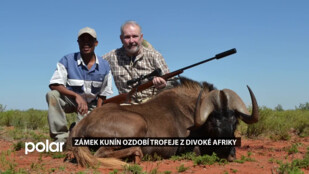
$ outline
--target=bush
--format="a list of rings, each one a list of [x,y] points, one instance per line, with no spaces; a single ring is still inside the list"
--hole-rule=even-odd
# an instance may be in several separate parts
[[[12,110],[10,110],[5,112],[1,112],[0,115],[0,125],[7,126],[13,126],[18,128],[35,129],[42,128],[46,127],[47,123],[46,114],[47,116],[47,111],[43,111],[39,110],[30,109],[26,111]]]
[[[281,111],[273,110],[269,108],[265,107],[259,108],[260,117],[258,122],[254,124],[247,125],[241,121],[238,130],[241,134],[241,135],[245,135],[249,137],[267,136],[275,140],[289,140],[292,132],[302,137],[309,136],[309,110],[291,110]]]
[[[49,134],[48,136],[49,130],[48,121],[47,119],[48,111],[40,110],[30,109],[26,111],[14,110],[9,110],[4,112],[0,112],[0,127],[3,126],[9,127],[13,125],[14,129],[9,129],[6,134],[9,136],[7,137],[17,140],[31,139],[33,141],[38,142],[49,138]],[[71,123],[75,121],[76,115],[75,113],[71,114],[67,114],[68,127],[69,127]]]
[[[296,105],[295,108],[297,110],[309,110],[309,102],[304,103],[306,104],[299,104],[298,108]]]
[[[4,112],[0,112],[0,126],[13,126],[17,128],[28,129],[34,130],[39,129],[48,130],[48,123],[47,119],[48,111],[42,110],[30,109],[26,111],[14,110],[9,110]],[[75,112],[71,114],[67,114],[67,116],[68,126],[75,121],[76,116]]]

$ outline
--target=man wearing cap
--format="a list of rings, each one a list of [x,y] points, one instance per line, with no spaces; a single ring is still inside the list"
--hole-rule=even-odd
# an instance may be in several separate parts
[[[128,93],[132,88],[132,86],[127,84],[127,81],[138,78],[142,75],[146,75],[154,71],[155,69],[160,68],[163,75],[169,72],[167,65],[163,57],[159,52],[154,49],[144,47],[142,44],[143,40],[143,36],[140,25],[134,21],[126,21],[121,27],[121,33],[120,38],[123,45],[122,47],[111,51],[103,56],[110,64],[115,83],[116,86],[120,94],[123,93]],[[167,86],[167,82],[163,78],[159,77],[154,77],[152,81],[155,87],[154,89],[150,89],[150,88],[135,94],[132,97],[132,103],[141,103],[147,100],[151,97],[158,92],[158,89],[162,89]]]
[[[51,91],[47,93],[46,98],[48,105],[48,119],[51,138],[58,142],[65,142],[68,136],[67,120],[65,113],[77,112],[77,122],[83,118],[89,112],[97,106],[101,106],[103,101],[107,96],[112,94],[112,77],[109,65],[107,61],[96,55],[94,51],[96,46],[98,45],[97,36],[94,29],[87,27],[80,30],[78,34],[78,43],[80,52],[69,54],[65,56],[57,63],[57,67],[50,81],[49,88],[50,86]]]

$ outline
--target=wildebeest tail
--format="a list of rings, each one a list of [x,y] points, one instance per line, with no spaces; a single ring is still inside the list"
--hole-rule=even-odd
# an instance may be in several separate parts
[[[72,147],[72,149],[74,156],[76,159],[78,164],[83,167],[92,167],[98,165],[99,165],[99,161],[92,155],[88,147]]]
[[[119,169],[123,168],[123,166],[128,165],[128,164],[118,159],[114,158],[97,158],[100,162],[103,168]]]
[[[92,155],[88,147],[72,147],[72,150],[75,157],[77,161],[78,165],[82,166],[83,167],[92,167],[99,166],[100,164],[100,168],[108,168],[119,169],[123,167],[121,166],[128,164],[120,160],[113,158],[98,158]]]

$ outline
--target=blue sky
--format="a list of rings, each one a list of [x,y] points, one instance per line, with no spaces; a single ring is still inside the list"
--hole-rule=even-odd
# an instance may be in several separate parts
[[[228,88],[237,92],[247,105],[250,105],[250,97],[245,85],[250,85],[256,96],[259,105],[273,108],[279,104],[285,109],[293,109],[301,103],[309,102],[309,82],[308,77],[309,53],[308,49],[309,43],[309,1],[303,0],[292,1],[284,0],[266,0],[254,1],[238,0],[234,1],[226,0],[195,0],[191,1],[171,0],[159,0],[153,1],[137,0],[127,1],[123,0],[103,1],[60,0],[50,1],[12,1],[0,1],[0,19],[1,23],[0,32],[0,58],[1,62],[0,75],[1,86],[0,97],[0,103],[8,109],[16,109],[25,110],[30,108],[41,109],[47,109],[45,95],[49,90],[48,85],[57,63],[64,55],[78,51],[77,36],[79,29],[88,26],[94,28],[97,32],[99,43],[95,53],[102,55],[122,45],[119,38],[121,24],[127,20],[135,20],[142,26],[144,37],[164,56],[171,71],[175,70],[213,56],[218,53],[235,47],[238,53],[217,61],[213,61],[185,71],[183,75],[198,81],[207,81],[214,84],[219,89]],[[118,94],[117,90],[114,86],[114,93]]]

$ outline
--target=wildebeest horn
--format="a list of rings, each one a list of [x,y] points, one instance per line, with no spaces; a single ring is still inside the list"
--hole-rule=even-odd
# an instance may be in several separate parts
[[[198,100],[196,108],[197,107],[195,115],[195,127],[198,127],[204,124],[207,119],[209,115],[210,114],[214,111],[216,102],[217,103],[220,103],[220,91],[218,90],[214,90],[209,93],[203,98],[199,101]]]
[[[248,89],[251,97],[252,105],[252,114],[250,115],[244,103],[241,99],[234,91],[227,89],[225,89],[223,90],[227,97],[228,101],[228,105],[231,110],[234,110],[236,115],[242,120],[246,123],[249,124],[256,123],[258,120],[259,116],[258,109],[258,105],[254,94],[250,88],[251,87],[247,86]]]
[[[195,127],[199,127],[205,123],[208,117],[214,110],[221,109],[229,109],[235,111],[235,114],[242,120],[246,123],[249,124],[256,123],[258,120],[259,116],[258,109],[258,105],[255,97],[253,92],[252,91],[249,86],[247,86],[251,97],[252,105],[252,114],[250,115],[244,103],[240,97],[233,91],[229,89],[225,89],[220,91],[218,90],[214,90],[209,93],[203,98],[199,101],[197,103],[197,108],[195,118]],[[222,101],[225,100],[227,101]]]

